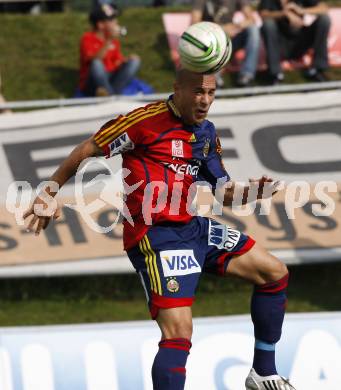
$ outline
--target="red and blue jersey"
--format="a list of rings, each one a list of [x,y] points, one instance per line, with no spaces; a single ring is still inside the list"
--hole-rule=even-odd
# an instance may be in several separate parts
[[[216,135],[215,127],[210,121],[206,120],[199,125],[188,125],[183,122],[170,96],[169,100],[157,102],[137,109],[125,115],[121,115],[105,124],[95,135],[95,142],[103,151],[107,158],[121,153],[123,161],[123,167],[130,171],[124,183],[128,187],[140,182],[139,186],[131,193],[127,192],[125,203],[133,220],[133,225],[125,219],[123,240],[125,249],[130,249],[138,243],[152,225],[168,223],[188,223],[193,217],[190,207],[196,193],[196,181],[205,181],[215,188],[218,179],[230,180],[222,162],[220,142]]]

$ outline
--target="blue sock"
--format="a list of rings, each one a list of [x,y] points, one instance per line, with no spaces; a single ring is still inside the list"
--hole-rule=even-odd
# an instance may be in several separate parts
[[[185,367],[191,346],[191,342],[188,339],[180,338],[174,339],[165,339],[160,341],[159,346],[159,350],[155,357],[152,369],[153,389],[156,390],[183,390],[184,388],[186,377],[186,369]]]
[[[279,340],[281,336],[282,327],[287,299],[286,294],[286,288],[288,284],[288,274],[278,281],[255,287],[252,298],[251,305],[251,315],[254,326],[254,332],[256,341],[255,344],[253,367],[257,373],[262,376],[277,375],[275,360],[275,345]]]
[[[275,344],[266,343],[256,339],[255,343],[253,367],[258,374],[262,376],[266,376],[278,374],[277,373],[275,362]]]

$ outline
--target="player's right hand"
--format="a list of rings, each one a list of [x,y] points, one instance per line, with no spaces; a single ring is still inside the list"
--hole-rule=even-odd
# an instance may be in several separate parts
[[[48,199],[43,199],[38,196],[34,201],[32,205],[23,215],[24,219],[28,218],[32,216],[30,221],[27,227],[27,231],[36,233],[34,235],[39,235],[42,229],[46,229],[51,219],[57,219],[60,215],[61,210],[60,210],[55,199],[51,197]]]

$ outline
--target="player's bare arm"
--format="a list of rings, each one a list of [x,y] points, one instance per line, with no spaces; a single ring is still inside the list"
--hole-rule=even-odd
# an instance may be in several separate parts
[[[79,144],[75,148],[70,154],[62,163],[56,171],[51,177],[50,180],[57,183],[60,188],[75,174],[78,168],[82,161],[88,158],[102,156],[103,152],[96,144],[92,135],[91,137]]]
[[[54,219],[59,218],[60,211],[53,199],[57,194],[60,188],[76,173],[78,168],[82,161],[90,157],[102,156],[103,155],[102,151],[96,144],[92,135],[91,137],[79,144],[75,148],[54,173],[49,180],[51,182],[55,184],[52,186],[48,186],[44,189],[45,193],[44,197],[40,195],[36,197],[31,207],[24,213],[23,218],[25,219],[31,216],[32,217],[27,228],[30,231],[34,231],[36,235],[39,235],[42,229],[46,229],[52,217]],[[46,210],[45,216],[37,210]]]
[[[237,203],[244,205],[251,202],[255,200],[254,197],[250,196],[250,191],[252,190],[252,186],[256,187],[257,193],[257,200],[268,198],[276,194],[278,191],[281,182],[275,180],[265,175],[264,175],[259,179],[249,179],[249,186],[244,186],[239,183],[234,182],[230,182],[228,186],[225,190],[223,198],[223,206],[231,206],[233,202],[237,200],[236,197],[238,196],[242,196],[242,201]]]

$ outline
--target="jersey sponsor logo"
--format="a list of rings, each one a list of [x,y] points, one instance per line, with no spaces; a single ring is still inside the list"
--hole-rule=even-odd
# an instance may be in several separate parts
[[[176,139],[178,140],[172,140],[172,156],[175,157],[184,157],[183,146],[183,142],[184,141]]]
[[[185,249],[181,250],[173,250],[161,251],[160,255],[163,272],[165,277],[185,275],[201,272],[201,267],[195,257],[193,250],[188,250]]]
[[[127,133],[124,133],[118,137],[112,142],[109,144],[110,152],[110,156],[112,156],[117,154],[126,152],[126,151],[134,149],[134,145],[132,141],[130,139]]]
[[[223,225],[213,220],[209,220],[209,226],[208,245],[213,245],[220,249],[224,249],[228,251],[232,251],[235,248],[239,241],[241,234],[238,230],[232,229],[226,225]]]
[[[186,174],[194,176],[197,176],[199,170],[199,166],[197,165],[188,164],[168,163],[164,162],[163,164],[174,172],[177,173],[182,174]]]

